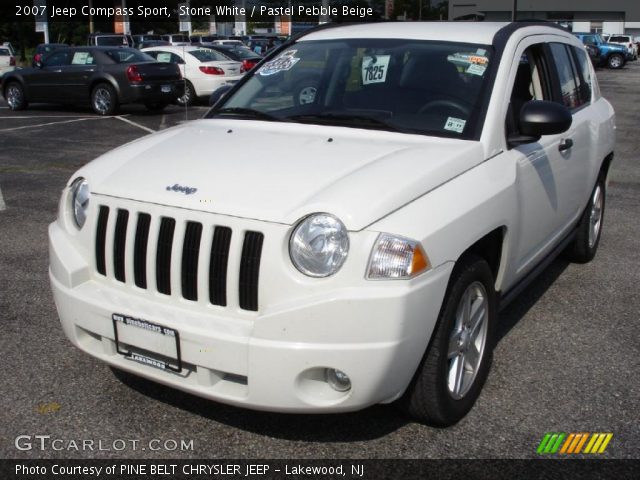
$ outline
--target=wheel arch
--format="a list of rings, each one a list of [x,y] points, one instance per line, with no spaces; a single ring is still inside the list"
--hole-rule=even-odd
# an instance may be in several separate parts
[[[613,152],[610,152],[604,159],[601,164],[599,173],[600,175],[604,175],[605,178],[607,178],[610,170],[611,164],[613,160],[614,154]]]
[[[109,76],[97,76],[99,77],[94,77],[91,81],[89,85],[89,95],[91,99],[91,94],[96,86],[101,83],[106,83],[113,87],[119,100],[121,97],[121,90],[117,81],[113,77]]]
[[[11,75],[3,79],[2,84],[2,95],[6,100],[6,89],[9,84],[15,82],[19,83],[27,96],[29,92],[27,84],[22,76],[13,72]]]
[[[503,247],[506,236],[507,226],[501,226],[491,231],[476,241],[464,251],[456,261],[457,263],[464,257],[470,254],[474,254],[484,259],[488,264],[491,270],[495,283],[501,272],[501,266],[504,265],[503,258],[503,254],[505,250]]]

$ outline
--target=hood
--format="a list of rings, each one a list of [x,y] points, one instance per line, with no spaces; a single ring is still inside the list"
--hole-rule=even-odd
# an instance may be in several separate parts
[[[302,217],[314,212],[329,212],[339,217],[351,231],[360,230],[482,161],[483,150],[479,142],[456,140],[350,128],[261,121],[212,119],[195,121],[148,136],[114,150],[83,167],[77,174],[85,177],[94,193],[196,210],[292,225]]]

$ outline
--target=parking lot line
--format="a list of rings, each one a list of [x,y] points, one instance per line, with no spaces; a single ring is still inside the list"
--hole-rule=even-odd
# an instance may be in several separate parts
[[[62,119],[69,118],[96,118],[95,115],[88,116],[86,115],[43,115],[41,116],[18,116],[0,117],[0,120],[4,120],[27,119],[32,119],[53,118],[58,118]]]
[[[112,117],[118,119],[124,122],[132,125],[137,127],[150,133],[155,133],[156,131],[152,129],[130,120],[122,116],[115,116],[117,117]]]
[[[58,122],[51,122],[40,124],[33,125],[29,125],[18,127],[4,129],[0,129],[0,132],[5,132],[36,128],[53,125],[57,125],[70,123],[83,121],[90,120],[101,120],[110,117],[85,117],[79,118]]]
[[[6,205],[4,201],[1,189],[0,190],[0,211],[2,211],[6,209]]]

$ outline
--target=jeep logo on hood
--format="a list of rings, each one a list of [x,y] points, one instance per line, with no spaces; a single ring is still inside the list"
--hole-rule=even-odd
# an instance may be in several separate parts
[[[177,184],[172,185],[174,186],[167,186],[166,189],[168,191],[179,192],[183,193],[187,195],[190,195],[196,192],[197,192],[197,188],[190,187],[186,186],[182,186]]]

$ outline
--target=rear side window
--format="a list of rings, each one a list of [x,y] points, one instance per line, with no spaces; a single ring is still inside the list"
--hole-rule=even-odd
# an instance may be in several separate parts
[[[0,56],[10,56],[10,53],[8,49],[4,49],[0,48]]]
[[[580,95],[577,70],[572,58],[569,53],[568,46],[558,43],[551,43],[549,45],[553,60],[555,64],[560,86],[561,100],[564,105],[572,110],[581,106],[585,103],[583,97]]]
[[[579,77],[578,75],[580,97],[584,105],[585,104],[590,103],[592,94],[592,84],[593,84],[591,76],[590,61],[587,57],[586,52],[576,47],[571,46],[571,49],[577,62]]]
[[[61,66],[68,65],[70,61],[71,55],[70,51],[64,50],[66,51],[55,51],[46,57],[43,63],[46,66]]]

